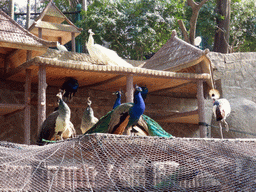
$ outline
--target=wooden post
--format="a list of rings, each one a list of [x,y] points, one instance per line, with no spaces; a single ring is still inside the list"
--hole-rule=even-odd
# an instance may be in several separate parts
[[[38,83],[38,134],[40,130],[40,128],[43,122],[46,118],[46,90],[47,86],[46,81],[46,65],[44,64],[40,64],[39,66]]]
[[[42,38],[42,28],[38,28],[38,37],[41,38]]]
[[[130,74],[126,76],[126,101],[127,103],[130,102],[132,103],[133,101],[133,76],[134,75]]]
[[[201,138],[205,138],[206,136],[206,131],[207,133],[206,127],[203,123],[205,123],[205,106],[204,99],[203,84],[203,80],[198,80],[197,83],[197,92],[198,108],[199,122],[202,122],[199,126],[200,132],[200,136]]]
[[[25,91],[25,102],[24,119],[24,143],[26,144],[30,144],[30,128],[31,110],[31,71],[33,70],[29,69],[26,69],[26,74]]]
[[[73,32],[71,33],[72,41],[72,52],[75,52],[76,50],[75,37],[75,33]]]

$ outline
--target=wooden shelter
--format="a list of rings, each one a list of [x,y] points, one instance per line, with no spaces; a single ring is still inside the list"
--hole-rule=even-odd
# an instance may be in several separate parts
[[[2,61],[3,68],[8,68],[4,74],[4,79],[26,83],[25,94],[25,102],[28,110],[25,111],[26,137],[28,141],[30,128],[29,122],[30,114],[29,108],[30,104],[30,87],[31,83],[38,84],[38,130],[46,117],[46,92],[47,86],[61,87],[62,84],[67,77],[72,77],[77,79],[80,87],[85,87],[90,89],[113,92],[121,88],[126,90],[126,102],[132,102],[133,98],[133,88],[135,83],[141,86],[147,86],[149,90],[149,94],[167,97],[188,98],[197,98],[198,102],[198,109],[190,111],[180,111],[153,117],[156,120],[168,122],[181,122],[197,124],[204,121],[204,88],[212,88],[213,83],[212,78],[212,71],[210,62],[205,55],[207,51],[202,51],[192,46],[177,38],[173,32],[172,38],[142,67],[127,68],[123,67],[106,65],[93,61],[89,55],[72,52],[63,52],[50,49],[43,55],[32,58],[21,64],[19,63],[11,64]],[[46,41],[41,39],[22,29],[26,35],[34,38],[37,42],[41,42],[41,48],[45,51],[48,46],[56,46],[56,43]],[[206,131],[202,125],[199,133],[201,137],[206,137]],[[9,38],[9,42],[15,42],[16,39]],[[24,42],[24,39],[18,39],[17,43]],[[9,22],[18,26],[15,22],[9,19]],[[9,49],[8,55],[13,55]],[[22,46],[26,47],[26,41]],[[28,56],[31,58],[31,52]],[[4,39],[1,35],[0,39]]]
[[[48,47],[52,47],[56,46],[56,42],[52,42],[41,39],[31,33],[22,27],[13,20],[5,13],[0,9],[0,67],[2,75],[2,79],[7,79],[15,73],[22,71],[26,74],[21,82],[26,82],[25,87],[25,104],[15,104],[7,103],[9,104],[0,103],[0,115],[5,115],[9,114],[25,109],[25,127],[28,127],[28,132],[30,129],[30,100],[31,78],[31,70],[26,68],[22,65],[23,63],[36,55],[40,55],[45,53],[47,51]],[[27,140],[29,140],[29,132],[24,135],[27,135]]]
[[[69,42],[70,41],[72,41],[72,50],[74,53],[75,49],[75,37],[76,37],[81,33],[82,29],[77,27],[61,12],[51,0],[42,12],[28,30],[32,33],[41,38],[50,41],[59,41],[59,43],[63,45]]]
[[[175,122],[178,119],[184,122],[200,124],[200,135],[205,138],[205,117],[204,100],[204,96],[208,94],[209,90],[214,87],[213,82],[213,75],[211,63],[209,59],[206,55],[209,51],[208,49],[204,50],[204,51],[178,38],[176,31],[173,31],[171,38],[167,42],[158,52],[143,65],[143,68],[176,72],[179,73],[200,74],[204,73],[209,74],[210,78],[205,81],[205,85],[202,80],[197,81],[197,82],[189,80],[177,86],[173,86],[169,88],[162,90],[166,94],[174,96],[172,97],[198,98],[198,110],[194,111],[189,111],[185,112],[182,116],[178,115],[171,115],[165,118],[167,121],[171,119]],[[174,117],[177,116],[177,119],[169,117]]]

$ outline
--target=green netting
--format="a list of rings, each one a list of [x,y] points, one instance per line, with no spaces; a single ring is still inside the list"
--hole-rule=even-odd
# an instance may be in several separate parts
[[[72,139],[43,146],[23,145],[5,142],[0,142],[0,191],[256,191],[256,168],[255,164],[256,160],[256,140],[234,139],[199,139],[148,137],[136,137],[105,134],[94,134],[82,136]]]

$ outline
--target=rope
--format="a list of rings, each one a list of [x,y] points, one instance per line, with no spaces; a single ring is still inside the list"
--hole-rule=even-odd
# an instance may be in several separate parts
[[[246,134],[256,136],[256,133],[252,133],[248,132],[240,131],[232,129],[229,129],[229,130],[234,132]],[[207,122],[199,122],[198,125],[202,125],[207,127],[208,129],[209,125],[211,127],[218,128],[220,127],[212,125],[205,123]]]

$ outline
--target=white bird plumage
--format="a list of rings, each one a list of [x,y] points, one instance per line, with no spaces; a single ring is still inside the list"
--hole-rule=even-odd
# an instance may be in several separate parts
[[[116,52],[98,44],[95,44],[94,41],[93,36],[94,34],[91,29],[88,30],[89,34],[89,38],[87,43],[86,44],[89,54],[94,61],[100,62],[107,65],[119,66],[126,67],[132,67],[134,66],[130,64],[120,57],[118,56]]]
[[[87,102],[88,106],[84,112],[83,115],[80,128],[83,134],[87,131],[95,124],[98,122],[98,117],[97,119],[94,115],[93,109],[91,107],[92,102],[90,101],[90,97],[88,97],[88,101]]]
[[[219,123],[220,132],[221,136],[221,138],[223,138],[222,127],[221,123],[223,122],[225,125],[226,130],[227,132],[229,131],[229,127],[227,121],[226,123],[226,118],[230,115],[231,111],[231,109],[230,104],[228,100],[224,98],[218,99],[220,98],[220,94],[219,94],[218,90],[214,89],[211,89],[209,93],[210,96],[213,101],[213,112],[216,119]]]
[[[66,47],[63,45],[61,45],[57,40],[57,49],[61,51],[68,51]]]

